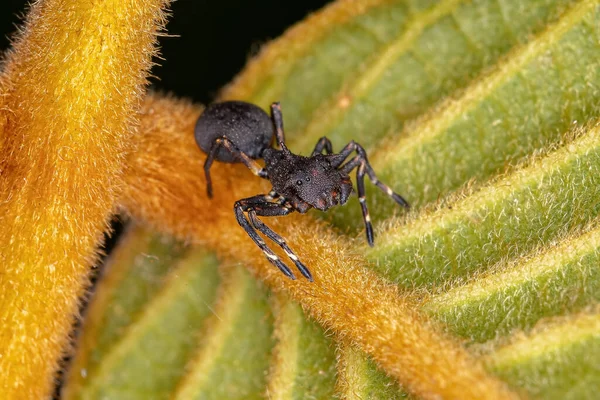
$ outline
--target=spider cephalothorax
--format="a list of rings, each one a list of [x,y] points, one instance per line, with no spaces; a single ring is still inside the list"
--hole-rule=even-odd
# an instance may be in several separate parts
[[[312,275],[281,237],[264,224],[257,216],[283,216],[295,211],[304,213],[313,208],[324,211],[336,205],[345,205],[353,189],[349,174],[353,169],[357,168],[357,190],[365,224],[368,243],[373,246],[373,230],[366,203],[364,181],[365,173],[371,181],[399,204],[408,208],[408,204],[404,199],[378,180],[367,158],[365,150],[353,140],[338,153],[333,154],[331,142],[325,136],[319,140],[311,156],[305,157],[291,153],[285,144],[282,115],[279,103],[271,104],[271,119],[261,108],[238,100],[209,105],[196,124],[195,137],[200,148],[209,154],[204,165],[208,196],[212,198],[212,185],[209,171],[214,160],[229,162],[242,162],[256,175],[269,180],[272,185],[272,192],[236,201],[234,208],[237,221],[271,262],[290,278],[295,279],[293,273],[267,245],[257,232],[262,233],[281,247],[305,277],[312,281]],[[274,132],[279,149],[270,146]],[[253,160],[264,157],[265,163],[264,168]],[[353,152],[357,154],[344,164]]]
[[[336,155],[323,155],[318,153],[310,157],[305,157],[293,154],[287,150],[266,149],[263,154],[265,161],[265,168],[273,187],[273,191],[289,200],[299,212],[305,212],[312,207],[324,211],[333,206],[346,203],[353,189],[349,176],[337,168],[342,160]]]

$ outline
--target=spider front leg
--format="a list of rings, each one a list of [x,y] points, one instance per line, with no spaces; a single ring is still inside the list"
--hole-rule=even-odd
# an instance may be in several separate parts
[[[281,206],[278,208],[249,210],[248,214],[251,222],[257,230],[261,232],[281,247],[289,258],[293,261],[295,265],[305,278],[312,282],[313,278],[307,267],[300,261],[298,257],[289,247],[283,238],[262,222],[256,215],[265,216],[271,216],[286,215],[293,210]]]
[[[374,246],[374,238],[373,229],[366,202],[364,179],[365,173],[368,175],[370,180],[379,188],[397,203],[405,208],[409,208],[408,202],[388,186],[379,181],[375,173],[368,160],[365,150],[358,144],[352,141],[339,153],[343,158],[336,167],[339,167],[341,173],[347,174],[356,167],[357,169],[357,188],[363,219],[365,223],[367,239],[370,246]],[[352,151],[359,153],[346,164],[340,167],[339,166]]]
[[[339,167],[352,151],[356,151],[358,155],[356,156],[349,162],[340,169],[344,170],[345,169],[347,173],[358,165],[363,164],[364,166],[364,171],[368,175],[370,180],[381,190],[393,199],[398,204],[408,209],[410,207],[407,201],[403,197],[396,193],[387,185],[379,181],[375,173],[368,160],[366,152],[362,146],[352,140],[348,145],[345,146],[339,154],[344,157],[337,165],[332,165],[335,167]],[[362,160],[356,163],[352,168],[348,166],[356,159]]]
[[[333,153],[332,144],[330,140],[326,137],[322,137],[317,143],[313,151],[311,156],[314,156],[322,153],[323,149],[325,149],[327,155],[328,154],[329,155]]]
[[[283,238],[263,223],[257,216],[284,216],[294,211],[291,207],[280,202],[274,203],[268,201],[273,198],[271,194],[269,195],[260,195],[245,199],[236,202],[234,208],[237,221],[266,256],[267,260],[276,266],[287,276],[292,279],[296,279],[291,271],[265,243],[255,230],[257,230],[279,245],[294,263],[298,269],[309,281],[313,281],[312,275],[306,266],[300,261],[298,257],[289,247]],[[244,212],[248,213],[250,221],[245,217]]]
[[[245,165],[257,176],[264,178],[268,177],[266,170],[263,168],[255,161],[235,146],[227,137],[223,136],[215,140],[211,148],[204,165],[204,168],[207,185],[207,194],[210,199],[213,195],[212,186],[212,182],[210,174],[210,169],[217,154],[221,147],[223,147],[227,150]]]
[[[285,137],[283,123],[283,119],[280,102],[275,102],[271,104],[271,116],[275,130],[276,136],[276,140],[281,150],[289,152],[286,146],[285,141]]]
[[[353,169],[357,167],[357,185],[358,197],[365,225],[366,233],[368,244],[372,247],[374,244],[374,237],[373,228],[366,201],[366,194],[364,181],[365,169],[364,163],[360,156],[355,156],[354,158],[340,169],[344,174],[348,174]]]

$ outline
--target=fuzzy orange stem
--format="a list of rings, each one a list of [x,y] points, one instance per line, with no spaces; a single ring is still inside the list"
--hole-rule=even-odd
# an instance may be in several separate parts
[[[80,296],[87,285],[87,276],[119,190],[124,158],[130,147],[134,119],[151,62],[156,32],[164,23],[163,9],[168,0],[106,0],[102,1],[46,0],[35,2],[30,11],[23,32],[8,55],[0,81],[0,390],[3,399],[23,398],[38,399],[48,397],[52,388],[54,371],[65,348]]]

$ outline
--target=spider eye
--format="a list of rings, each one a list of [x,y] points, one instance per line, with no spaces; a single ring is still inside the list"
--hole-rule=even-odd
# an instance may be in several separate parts
[[[296,183],[298,186],[302,185],[302,180],[297,180]]]
[[[310,182],[310,177],[307,177],[305,178],[306,182]]]

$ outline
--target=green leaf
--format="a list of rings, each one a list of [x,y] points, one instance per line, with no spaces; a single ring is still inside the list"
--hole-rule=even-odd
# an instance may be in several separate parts
[[[164,235],[155,234],[138,227],[129,230],[120,243],[118,251],[113,252],[103,269],[101,278],[102,283],[92,297],[85,319],[85,331],[80,339],[79,352],[71,368],[69,388],[79,386],[95,373],[105,354],[110,351],[123,336],[129,326],[139,318],[147,304],[165,285],[165,276],[174,263],[185,253],[186,248],[178,242]]]
[[[591,399],[596,397],[600,386],[600,363],[600,315],[596,308],[595,312],[585,313],[564,319],[557,323],[548,323],[537,328],[535,332],[527,336],[519,335],[509,344],[501,347],[485,358],[488,367],[500,376],[534,396],[546,399]]]
[[[393,400],[410,398],[395,381],[377,368],[376,364],[368,358],[360,351],[351,347],[341,346],[338,350],[338,354],[339,372],[338,385],[341,397],[350,400],[366,399],[375,400]]]
[[[174,258],[164,254],[167,248],[177,254],[181,245],[170,240],[152,236],[142,229],[134,228],[116,251],[107,267],[116,272],[97,290],[95,302],[90,310],[91,318],[109,315],[113,316],[112,322],[96,325],[86,325],[83,336],[88,340],[83,341],[73,365],[64,398],[117,398],[140,399],[168,397],[183,374],[191,353],[197,344],[197,330],[212,310],[210,305],[214,300],[218,280],[216,259],[204,250],[194,250],[182,261],[174,265]],[[115,314],[124,310],[132,312],[143,305],[140,315],[134,320],[118,319]],[[124,294],[129,293],[133,296],[142,292],[153,297],[144,299],[140,295],[135,303]]]
[[[532,328],[536,322],[543,318],[575,312],[587,305],[600,301],[600,229],[596,228],[583,234],[576,233],[539,254],[528,256],[497,266],[495,272],[483,276],[466,285],[453,289],[434,297],[424,304],[424,309],[438,320],[442,321],[451,332],[475,342],[490,340],[499,335],[507,335],[516,328],[525,329]]]
[[[308,152],[322,135],[327,135],[337,148],[354,139],[370,147],[386,134],[400,129],[406,120],[424,112],[441,98],[465,86],[486,67],[491,65],[518,43],[527,41],[528,36],[543,29],[548,21],[554,20],[572,1],[532,1],[526,6],[519,0],[507,1],[427,1],[414,0],[410,1],[381,2],[364,14],[351,19],[342,25],[333,27],[295,59],[289,60],[289,65],[274,78],[269,70],[253,79],[264,79],[264,85],[272,86],[272,79],[277,79],[277,90],[270,90],[267,97],[261,92],[247,96],[248,100],[267,106],[274,99],[280,99],[284,111],[287,130],[293,138],[295,150]]]
[[[214,314],[201,332],[201,343],[194,360],[187,368],[186,372],[172,398],[177,399],[261,399],[265,388],[269,356],[273,345],[271,337],[272,333],[272,321],[265,290],[260,284],[251,279],[247,271],[240,266],[227,268],[214,310]]]
[[[267,392],[270,399],[337,399],[334,389],[336,376],[334,346],[331,339],[327,337],[316,323],[305,318],[300,307],[282,295],[274,296],[273,305],[275,312],[275,334],[276,344],[271,362],[271,367]]]
[[[600,114],[600,9],[598,1],[506,0],[371,1],[353,9],[352,1],[341,1],[273,43],[223,95],[253,101],[265,107],[272,101],[281,100],[291,150],[308,153],[323,134],[331,138],[336,149],[353,139],[365,146],[379,178],[414,204],[410,216],[397,218],[402,211],[383,193],[369,187],[368,203],[378,231],[375,248],[367,249],[361,232],[363,224],[357,201],[330,211],[327,218],[343,232],[358,235],[371,268],[414,299],[416,306],[481,357],[488,369],[524,395],[563,398],[584,398],[594,395],[593,385],[600,380],[600,372],[593,361],[598,358],[597,313],[581,311],[600,301],[598,212],[600,208],[600,131],[595,122]],[[97,398],[108,395],[149,398],[170,398],[377,399],[406,398],[407,394],[360,350],[339,342],[335,364],[333,340],[283,295],[272,296],[239,266],[222,265],[218,279],[214,258],[205,250],[194,250],[182,256],[182,246],[172,243],[163,248],[147,232],[132,233],[114,258],[121,267],[109,269],[88,312],[78,354],[65,391],[73,397]],[[154,252],[160,262],[138,269],[134,265]],[[561,317],[559,324],[548,325],[540,320]],[[347,234],[336,240],[351,241]]]
[[[502,171],[507,165],[517,163],[526,156],[563,140],[575,123],[587,121],[599,115],[600,63],[596,56],[600,48],[598,41],[598,15],[594,2],[582,2],[568,11],[531,40],[516,47],[497,62],[493,69],[467,85],[457,98],[434,108],[399,136],[391,135],[371,157],[380,179],[398,190],[416,207],[432,202],[474,179],[481,181]],[[394,213],[395,205],[381,191],[373,191],[369,204],[374,218]],[[336,220],[341,226],[346,220],[360,221],[358,206],[350,204]]]
[[[369,257],[386,276],[403,286],[430,286],[463,278],[476,271],[482,272],[493,264],[507,258],[519,256],[549,243],[560,235],[585,225],[597,216],[600,209],[597,199],[600,194],[600,138],[598,128],[593,128],[566,146],[514,173],[453,204],[451,208],[438,211],[407,224],[396,224],[384,234],[379,246],[369,252]]]

